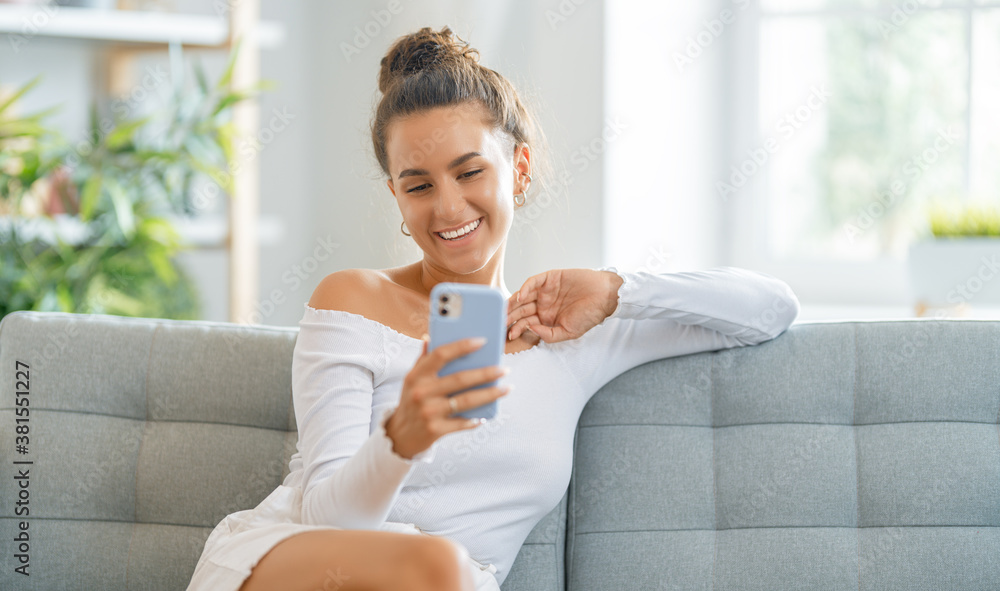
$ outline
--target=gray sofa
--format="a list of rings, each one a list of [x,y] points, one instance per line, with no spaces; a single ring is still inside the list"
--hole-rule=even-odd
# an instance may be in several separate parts
[[[653,361],[617,377],[593,397],[582,415],[576,437],[574,477],[562,502],[530,533],[503,590],[718,589],[999,589],[1000,573],[1000,323],[953,320],[801,324],[765,345]],[[284,479],[296,436],[290,389],[291,354],[298,329],[19,311],[0,321],[0,416],[2,589],[184,590],[210,530],[225,514],[255,506]],[[15,399],[29,399],[27,454],[16,453]],[[26,552],[19,551],[17,509],[29,508]],[[28,556],[30,577],[15,573],[20,554]],[[30,366],[27,384],[16,373],[19,362]]]

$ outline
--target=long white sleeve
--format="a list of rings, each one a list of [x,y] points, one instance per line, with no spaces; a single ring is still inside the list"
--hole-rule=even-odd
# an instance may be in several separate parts
[[[361,318],[341,313],[335,319],[321,314],[331,312],[307,307],[293,351],[292,391],[303,469],[302,492],[302,523],[328,525],[349,529],[375,529],[385,521],[405,479],[417,461],[432,462],[435,448],[430,448],[410,459],[405,459],[392,451],[392,442],[385,433],[384,422],[395,407],[385,409],[372,431],[372,418],[374,385],[385,369],[386,360],[382,334]]]
[[[789,327],[799,312],[799,302],[787,284],[769,275],[731,267],[722,267],[704,271],[654,274],[646,272],[623,272],[613,267],[603,267],[598,270],[616,272],[624,280],[618,291],[618,306],[611,315],[578,339],[574,354],[563,356],[586,391],[592,394],[613,378],[631,368],[657,359],[756,344],[775,338]]]

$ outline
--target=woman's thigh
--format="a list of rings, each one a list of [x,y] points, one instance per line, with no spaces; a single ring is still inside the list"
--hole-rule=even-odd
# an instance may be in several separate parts
[[[374,530],[353,530],[323,529],[302,532],[281,541],[260,559],[239,591],[262,591],[274,589],[293,591],[334,591],[410,589],[472,589],[474,585],[463,549],[445,538]]]

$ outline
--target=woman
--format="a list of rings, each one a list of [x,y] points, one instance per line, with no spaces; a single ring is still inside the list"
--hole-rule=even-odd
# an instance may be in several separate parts
[[[528,533],[564,496],[571,474],[573,440],[578,418],[591,395],[626,369],[660,358],[760,343],[781,334],[797,316],[798,302],[785,283],[769,276],[731,268],[692,273],[627,273],[608,268],[551,270],[531,277],[512,295],[503,283],[503,263],[508,233],[530,185],[536,139],[530,116],[505,78],[478,64],[477,53],[444,27],[439,33],[426,28],[397,40],[383,60],[378,84],[383,94],[371,128],[375,153],[404,219],[400,229],[423,249],[422,261],[382,271],[349,269],[326,276],[305,306],[293,355],[293,396],[299,439],[286,481],[256,508],[229,515],[211,532],[189,590],[435,589],[446,590],[499,589]],[[442,280],[492,285],[507,297],[510,328],[503,363],[508,375],[493,367],[436,377],[442,365],[475,349],[467,339],[426,352],[429,291]],[[482,424],[451,415],[498,399],[498,416]],[[504,385],[448,397],[452,393],[505,376]]]

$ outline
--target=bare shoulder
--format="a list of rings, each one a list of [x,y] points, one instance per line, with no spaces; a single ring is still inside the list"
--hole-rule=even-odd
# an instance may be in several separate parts
[[[403,276],[397,269],[382,270],[364,269],[348,269],[335,272],[323,278],[313,293],[309,306],[317,309],[338,310],[363,316],[412,338],[419,339],[421,334],[427,332],[427,298],[397,283]]]
[[[367,311],[365,304],[372,301],[374,296],[378,293],[380,285],[380,279],[376,271],[365,269],[344,269],[330,274],[323,278],[314,291],[308,305],[313,308],[320,309],[338,310],[361,314]]]

